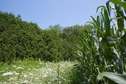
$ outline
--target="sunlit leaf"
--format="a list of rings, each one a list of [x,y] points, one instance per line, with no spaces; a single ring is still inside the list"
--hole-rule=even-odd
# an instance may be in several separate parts
[[[113,4],[117,4],[123,7],[126,12],[126,1],[122,2],[118,0],[110,0],[108,1],[115,3]]]
[[[97,78],[99,80],[104,79],[102,78],[107,78],[111,80],[116,83],[121,84],[126,84],[126,75],[119,74],[110,72],[102,72],[104,73],[100,73]]]
[[[104,24],[104,28],[106,29],[106,36],[110,36],[110,23],[109,14],[105,6],[100,6],[97,8],[97,12],[98,11],[100,7],[104,12],[103,11],[104,15],[103,13]]]
[[[117,9],[116,15],[117,13],[116,17],[117,19],[118,31],[122,32],[122,31],[124,27],[124,18],[121,17],[124,17],[123,11],[120,6],[116,5],[115,6],[116,11]]]
[[[113,41],[118,42],[118,40],[113,38],[109,36],[106,38],[110,41]]]

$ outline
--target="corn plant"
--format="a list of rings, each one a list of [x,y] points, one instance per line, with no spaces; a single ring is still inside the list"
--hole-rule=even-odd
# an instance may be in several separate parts
[[[125,62],[126,58],[126,45],[124,41],[126,40],[126,35],[125,31],[126,33],[124,26],[125,23],[123,22],[126,20],[126,16],[124,15],[126,10],[126,2],[122,2],[121,0],[120,1],[116,0],[110,0],[110,2],[107,2],[107,5],[106,10],[104,6],[104,13],[102,13],[100,14],[104,17],[101,17],[106,19],[104,20],[105,22],[109,22],[109,23],[103,25],[109,25],[109,27],[107,27],[101,26],[105,28],[105,30],[104,34],[102,38],[106,40],[101,43],[105,44],[102,46],[106,45],[109,49],[110,52],[112,49],[112,54],[109,55],[107,52],[108,55],[106,56],[105,54],[104,57],[106,58],[107,64],[108,65],[110,61],[112,65],[113,66],[109,68],[112,70],[111,72],[115,72],[111,74],[111,73],[108,74],[108,72],[104,72],[99,74],[98,77],[98,79],[101,74],[102,74],[102,78],[101,76],[102,79],[104,75],[106,79],[107,78],[117,83],[119,83],[124,84],[122,83],[126,82],[126,75],[122,75],[124,74],[126,70],[124,69],[126,69],[125,65],[126,61]],[[111,13],[114,12],[113,18],[110,16],[112,16]],[[111,57],[109,58],[111,59],[109,61],[107,56]],[[95,21],[94,17],[93,19],[96,23],[99,21]],[[104,50],[105,48],[105,52],[107,51],[105,47]],[[107,19],[106,18],[107,16],[109,18]],[[114,73],[118,73],[119,74],[114,74]],[[97,29],[99,28],[97,27],[96,27]],[[114,56],[112,57],[110,56]],[[106,21],[105,20],[108,20]],[[108,31],[110,32],[107,32]]]
[[[97,19],[94,19],[92,16],[93,22],[94,23],[92,23],[94,27],[95,27],[98,32],[97,34],[98,38],[102,38],[102,39],[101,43],[100,41],[101,49],[99,47],[100,51],[99,49],[101,55],[103,56],[104,60],[104,65],[106,69],[105,71],[106,71],[113,72],[117,73],[122,74],[125,72],[125,62],[126,50],[125,46],[126,47],[124,42],[126,38],[126,35],[124,25],[124,20],[126,20],[125,17],[123,10],[124,9],[125,11],[125,6],[119,5],[121,3],[122,5],[122,3],[126,5],[126,3],[124,2],[118,1],[119,4],[117,4],[117,0],[116,1],[110,0],[112,2],[114,2],[112,3],[110,3],[109,0],[106,4],[106,8],[105,6],[99,6],[97,10],[100,8],[103,10],[100,11],[100,15],[97,16]],[[103,70],[99,71],[102,72],[105,70]],[[113,13],[114,15],[111,14]],[[114,5],[113,3],[115,3]],[[102,50],[102,54],[101,52]]]
[[[84,38],[81,38],[78,46],[78,50],[77,52],[80,58],[80,65],[77,65],[77,76],[80,77],[77,82],[77,83],[81,82],[82,84],[86,83],[87,84],[106,83],[113,83],[113,79],[112,81],[108,80],[106,80],[103,78],[104,73],[103,75],[102,72],[111,72],[120,74],[124,74],[126,67],[125,68],[126,58],[126,46],[125,42],[126,38],[126,31],[124,27],[124,22],[126,19],[125,13],[126,9],[126,2],[124,2],[116,0],[111,0],[106,3],[106,6],[99,6],[97,9],[97,13],[99,13],[96,18],[92,17],[92,22],[89,22],[90,27],[86,29],[85,30],[84,34]],[[101,75],[102,73],[102,77],[98,79],[103,79],[102,81],[97,81],[97,76],[98,74]],[[79,72],[80,74],[80,75],[78,74]],[[109,75],[104,75],[107,76]]]

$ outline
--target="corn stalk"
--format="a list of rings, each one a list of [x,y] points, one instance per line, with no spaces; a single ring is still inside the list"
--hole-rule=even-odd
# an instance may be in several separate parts
[[[97,84],[98,82],[109,83],[114,83],[111,81],[107,81],[103,79],[103,81],[97,81],[96,79],[98,74],[100,74],[103,72],[111,72],[120,74],[124,74],[126,70],[125,64],[126,62],[126,42],[125,44],[126,38],[126,31],[124,27],[124,22],[126,19],[125,13],[126,9],[126,2],[124,2],[116,0],[111,0],[106,3],[106,6],[99,6],[97,9],[97,13],[99,13],[96,18],[92,17],[92,22],[89,22],[90,27],[84,30],[84,38],[81,38],[80,40],[80,44],[78,48],[78,50],[80,58],[80,64],[78,69],[81,70],[81,75],[82,73],[84,78],[80,81],[83,83],[90,84]],[[102,77],[101,80],[103,77],[102,75]],[[108,76],[107,74],[106,76]]]
[[[123,42],[126,41],[126,34],[124,26],[124,22],[126,19],[125,14],[124,16],[125,12],[124,12],[126,9],[126,2],[124,2],[116,0],[110,0],[111,2],[108,1],[106,4],[106,8],[105,6],[99,6],[97,10],[101,8],[100,15],[97,16],[97,19],[94,19],[92,16],[93,21],[93,25],[96,29],[98,32],[97,34],[98,38],[102,38],[102,42],[101,40],[100,45],[102,46],[100,50],[99,49],[100,54],[104,57],[105,61],[106,64],[102,64],[105,66],[106,70],[102,70],[99,72],[104,72],[104,71],[117,73],[120,74],[124,74],[126,70],[124,69],[126,69],[125,65],[126,61],[125,62],[126,58],[126,44]],[[109,81],[108,81],[109,83],[111,82]],[[124,5],[125,3],[125,7]]]

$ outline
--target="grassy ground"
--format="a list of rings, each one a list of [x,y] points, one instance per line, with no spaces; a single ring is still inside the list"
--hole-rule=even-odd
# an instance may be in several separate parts
[[[35,61],[29,60],[26,60],[22,61],[16,61],[11,64],[12,65],[5,64],[1,64],[0,67],[0,84],[68,84],[70,82],[69,77],[70,71],[72,67],[76,62],[67,62],[69,61],[55,63],[49,62]]]

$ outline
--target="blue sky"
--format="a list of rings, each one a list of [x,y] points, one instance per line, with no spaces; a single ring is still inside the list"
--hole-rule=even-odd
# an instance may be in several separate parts
[[[45,29],[52,25],[52,26],[55,25],[60,24],[60,26],[67,27],[65,26],[70,26],[78,24],[79,25],[84,25],[87,21],[91,20],[90,16],[95,16],[96,14],[96,8],[100,5],[105,5],[105,4],[107,0],[0,0],[0,11],[5,12],[13,13],[13,14],[17,16],[19,13],[21,16],[22,20],[30,22],[37,23],[40,28]]]

